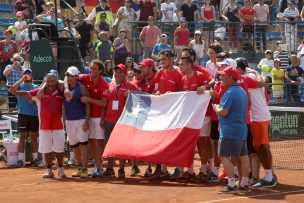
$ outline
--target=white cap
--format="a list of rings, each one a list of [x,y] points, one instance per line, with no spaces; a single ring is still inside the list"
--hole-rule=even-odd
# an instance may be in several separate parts
[[[197,30],[196,29],[195,34],[197,34],[201,35],[201,31]]]
[[[66,72],[67,73],[68,73],[73,76],[79,75],[80,73],[80,72],[76,67],[72,66],[68,68]]]
[[[217,62],[218,65],[225,65],[230,66],[234,68],[238,67],[237,66],[237,62],[233,59],[231,58],[227,58],[222,61],[220,62]]]

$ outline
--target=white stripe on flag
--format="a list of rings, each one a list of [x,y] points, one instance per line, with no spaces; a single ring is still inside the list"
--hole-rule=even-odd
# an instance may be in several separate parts
[[[193,129],[201,129],[210,98],[210,95],[207,93],[199,95],[195,92],[178,92],[174,93],[170,93],[158,96],[151,95],[151,110],[149,111],[147,119],[143,126],[142,130],[155,131],[170,129],[182,128],[187,127]]]

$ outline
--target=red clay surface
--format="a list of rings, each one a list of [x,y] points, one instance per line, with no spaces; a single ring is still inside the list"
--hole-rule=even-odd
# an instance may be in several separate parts
[[[56,177],[53,179],[43,179],[42,176],[44,169],[29,168],[7,168],[2,165],[0,167],[0,187],[1,185],[0,196],[1,202],[10,203],[25,203],[29,202],[34,203],[55,203],[62,202],[67,203],[82,202],[86,202],[90,203],[95,202],[133,202],[171,202],[188,202],[235,202],[239,203],[244,202],[291,202],[295,203],[300,202],[304,202],[304,175],[303,171],[298,170],[276,170],[279,180],[277,187],[269,189],[254,189],[251,193],[243,194],[217,194],[217,191],[225,185],[222,183],[210,183],[202,184],[191,182],[151,181],[142,177],[129,177],[131,167],[126,167],[127,178],[120,180],[116,178],[107,179],[103,178],[95,179],[90,178],[86,179],[70,178],[75,168],[68,168],[66,171],[69,178],[61,179]],[[196,160],[196,171],[198,171],[198,163]],[[141,165],[141,170],[144,171],[145,167]],[[263,175],[263,169],[260,174]],[[115,169],[117,174],[117,167]]]

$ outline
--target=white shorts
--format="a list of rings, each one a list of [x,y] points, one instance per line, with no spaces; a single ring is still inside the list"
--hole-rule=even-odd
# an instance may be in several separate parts
[[[89,121],[89,139],[105,139],[105,133],[104,129],[100,127],[100,122],[101,118],[90,118]]]
[[[209,117],[205,117],[203,123],[202,128],[201,128],[199,136],[202,137],[208,137],[210,136],[211,126],[211,118]]]
[[[284,90],[283,89],[279,89],[279,90],[274,89],[272,90],[273,94],[274,99],[275,98],[279,97],[283,97],[284,95]]]
[[[75,145],[79,143],[83,143],[88,141],[88,136],[89,130],[85,131],[83,131],[83,125],[85,121],[85,119],[80,119],[82,120],[66,120],[66,130],[68,138],[69,143],[71,146]]]
[[[39,152],[44,154],[45,153],[52,153],[50,152],[62,153],[64,152],[65,140],[65,135],[64,130],[52,130],[54,131],[48,130],[40,130],[39,133]]]

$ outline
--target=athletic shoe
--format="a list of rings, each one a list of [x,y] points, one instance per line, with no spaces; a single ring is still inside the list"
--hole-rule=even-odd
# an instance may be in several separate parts
[[[218,191],[218,194],[226,194],[237,193],[238,189],[237,186],[234,186],[233,188],[228,185],[226,187]]]
[[[253,186],[254,187],[260,187],[271,188],[276,186],[277,184],[277,180],[274,176],[273,179],[271,181],[267,181],[264,179],[263,179],[258,183]]]
[[[216,175],[212,172],[211,171],[208,175],[208,182],[219,182],[219,179],[217,175]]]
[[[155,169],[155,170],[151,177],[150,178],[151,180],[155,180],[160,179],[161,169]]]
[[[160,175],[160,179],[163,180],[167,180],[171,179],[170,176],[171,175],[167,172],[169,171],[163,172],[161,170]]]
[[[87,168],[85,168],[81,169],[80,179],[81,178],[88,178],[89,177]]]
[[[118,172],[118,178],[120,179],[125,178],[125,173],[124,169],[119,169]]]
[[[66,178],[67,176],[66,175],[63,167],[59,167],[58,170],[58,176],[61,178]]]
[[[103,172],[102,176],[107,177],[114,177],[115,176],[115,172],[114,169],[109,168],[105,168],[107,169]]]
[[[37,159],[36,159],[32,161],[32,165],[35,167],[39,167],[40,165],[40,161]]]
[[[196,177],[196,180],[200,182],[204,183],[208,182],[208,178],[207,174],[204,173],[200,171]]]
[[[138,166],[133,166],[131,172],[131,176],[133,177],[139,174],[140,174],[140,168],[139,170]]]
[[[226,175],[225,171],[224,171],[220,173],[218,177],[218,178],[220,181],[224,181],[228,179],[227,174]]]
[[[196,178],[196,177],[195,173],[192,173],[192,174],[187,171],[185,172],[180,176],[179,180],[195,180]]]
[[[95,166],[92,171],[91,176],[94,177],[102,177],[102,171],[98,168]]]
[[[152,175],[152,168],[150,167],[148,167],[145,171],[144,177],[151,177]]]
[[[67,167],[76,166],[76,161],[73,159],[69,159],[66,165]]]
[[[243,186],[239,185],[238,188],[239,191],[244,192],[251,192],[251,187],[249,185]]]
[[[49,168],[45,171],[47,172],[43,175],[43,178],[54,178],[54,174],[51,168]]]
[[[21,160],[19,160],[16,165],[16,167],[20,168],[25,166],[23,161]]]
[[[253,185],[253,186],[260,182],[261,180],[258,178],[251,178],[250,181],[251,185]]]
[[[72,177],[80,177],[81,175],[81,168],[78,168],[72,175]]]
[[[177,168],[175,168],[173,172],[174,173],[171,173],[170,179],[172,180],[176,180],[180,178],[182,174],[180,170]]]

